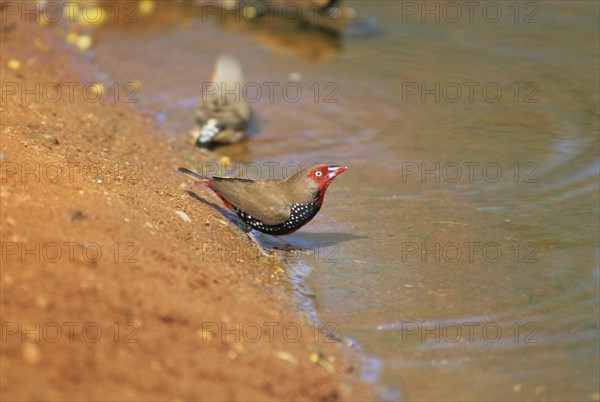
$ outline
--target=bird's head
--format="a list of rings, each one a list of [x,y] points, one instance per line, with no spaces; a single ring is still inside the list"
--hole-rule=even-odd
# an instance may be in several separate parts
[[[313,181],[318,187],[321,196],[323,196],[327,188],[336,177],[340,174],[347,170],[348,168],[344,166],[330,165],[317,165],[311,169],[310,168],[306,174],[306,179]]]

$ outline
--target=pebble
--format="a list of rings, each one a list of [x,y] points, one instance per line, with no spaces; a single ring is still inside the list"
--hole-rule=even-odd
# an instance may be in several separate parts
[[[290,363],[295,366],[298,364],[298,359],[294,356],[287,352],[283,351],[278,351],[276,354],[279,359],[282,360],[286,361]]]
[[[191,222],[191,220],[188,215],[185,212],[181,211],[177,211],[176,209],[175,213],[185,222]]]
[[[29,136],[35,139],[48,142],[56,145],[57,144],[59,143],[58,139],[54,136],[50,134],[40,133],[30,133]]]

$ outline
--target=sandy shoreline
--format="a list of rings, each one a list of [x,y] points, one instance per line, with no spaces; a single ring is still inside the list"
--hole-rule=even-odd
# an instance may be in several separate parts
[[[358,358],[349,358],[347,347],[331,342],[293,312],[285,291],[287,284],[286,273],[276,261],[259,258],[239,229],[210,204],[216,200],[176,172],[178,145],[161,135],[159,126],[123,102],[89,101],[77,85],[70,100],[68,83],[89,84],[94,66],[77,51],[54,37],[49,29],[10,20],[3,25],[1,67],[2,80],[0,206],[2,249],[1,290],[2,321],[1,394],[3,400],[360,400],[373,399],[371,388],[357,380]],[[36,99],[47,83],[62,82],[63,93],[56,102],[49,102],[47,93]],[[17,70],[6,67],[11,58],[22,63]],[[208,205],[189,195],[188,189],[208,201]]]

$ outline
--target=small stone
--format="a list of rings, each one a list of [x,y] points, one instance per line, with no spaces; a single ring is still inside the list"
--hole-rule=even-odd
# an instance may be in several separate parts
[[[40,133],[31,133],[28,135],[35,139],[48,142],[56,145],[57,144],[59,143],[58,139],[54,136],[50,134]]]
[[[95,116],[96,117],[93,113],[88,113],[80,117],[80,120],[83,121],[87,122],[95,120]]]
[[[283,351],[278,351],[276,354],[279,359],[282,360],[286,361],[290,363],[295,366],[298,364],[298,359],[294,356],[287,352]]]
[[[513,392],[520,392],[522,389],[522,385],[520,384],[515,384],[513,387]]]
[[[177,211],[176,209],[175,213],[185,222],[191,222],[191,220],[187,214],[186,213],[182,211]]]

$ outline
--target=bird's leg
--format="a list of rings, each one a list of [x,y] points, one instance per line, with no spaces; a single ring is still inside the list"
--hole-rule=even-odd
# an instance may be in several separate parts
[[[262,254],[263,256],[268,257],[272,257],[272,254],[269,253],[265,250],[257,239],[252,232],[251,228],[247,226],[246,229],[246,233],[248,237],[250,240]]]
[[[290,250],[294,247],[291,244],[282,238],[278,236],[272,236],[276,239],[286,247],[285,250]]]

